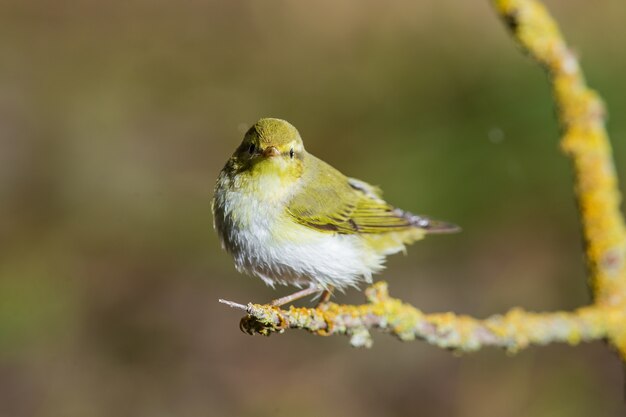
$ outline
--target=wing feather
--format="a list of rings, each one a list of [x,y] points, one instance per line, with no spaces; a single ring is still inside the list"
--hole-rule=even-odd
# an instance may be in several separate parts
[[[381,198],[382,194],[380,189],[359,180],[348,178],[327,164],[307,153],[305,161],[306,167],[301,190],[294,195],[287,205],[287,211],[297,223],[324,232],[346,234],[373,234],[405,231],[414,228],[422,229],[427,232],[450,232],[458,230],[456,226],[446,223],[432,221],[425,217],[416,216],[393,207]]]

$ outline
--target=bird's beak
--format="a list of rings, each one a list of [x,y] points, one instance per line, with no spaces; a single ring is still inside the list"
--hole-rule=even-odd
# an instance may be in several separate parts
[[[265,148],[262,153],[263,157],[273,157],[281,155],[280,154],[280,152],[276,147],[272,146],[268,146],[270,147]]]

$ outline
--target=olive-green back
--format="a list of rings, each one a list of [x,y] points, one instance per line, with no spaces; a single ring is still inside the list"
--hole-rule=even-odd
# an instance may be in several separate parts
[[[346,234],[362,233],[366,234],[396,232],[417,227],[404,212],[396,209],[381,199],[381,194],[379,189],[361,181],[350,179],[329,165],[310,154],[305,154],[303,160],[305,164],[302,187],[293,197],[287,206],[287,210],[294,220],[301,224],[324,232]]]

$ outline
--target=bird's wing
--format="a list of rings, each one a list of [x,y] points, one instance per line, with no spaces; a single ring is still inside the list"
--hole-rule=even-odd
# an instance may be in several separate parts
[[[349,185],[353,188],[361,191],[373,198],[381,199],[383,193],[381,187],[371,185],[363,181],[353,178],[347,178]]]
[[[287,211],[296,222],[308,227],[324,232],[346,234],[364,233],[371,234],[403,231],[415,228],[422,229],[426,232],[436,232],[453,231],[457,226],[431,220],[425,217],[416,216],[393,207],[381,199],[381,190],[362,181],[349,178],[322,161],[307,154],[307,167],[302,187],[292,198],[287,205]]]

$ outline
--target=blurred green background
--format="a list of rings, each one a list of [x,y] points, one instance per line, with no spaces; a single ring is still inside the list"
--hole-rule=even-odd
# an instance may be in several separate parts
[[[589,301],[568,161],[559,153],[554,110],[545,75],[518,50],[486,1],[449,2],[406,0],[283,1],[29,1],[7,0],[0,4],[0,417],[315,416],[624,416],[622,397],[622,369],[616,355],[599,342],[574,348],[557,345],[530,349],[514,357],[493,349],[460,358],[420,342],[404,344],[378,333],[372,350],[352,350],[344,337],[322,338],[295,331],[269,338],[244,336],[238,329],[239,313],[216,303],[218,298],[262,302],[291,291],[285,287],[273,292],[259,280],[237,274],[229,256],[221,250],[212,226],[210,200],[216,176],[249,125],[264,115],[285,118],[299,128],[308,150],[350,175],[384,187],[387,199],[400,207],[459,223],[463,234],[433,237],[410,248],[408,255],[391,257],[382,278],[389,280],[392,293],[430,312],[451,310],[485,317],[517,305],[534,310],[570,309]],[[624,49],[626,5],[622,0],[594,2],[560,0],[549,3],[586,70],[588,80],[605,98],[611,116],[609,126],[622,184],[626,183],[626,53]],[[361,302],[363,295],[353,290],[336,298],[340,302]]]

